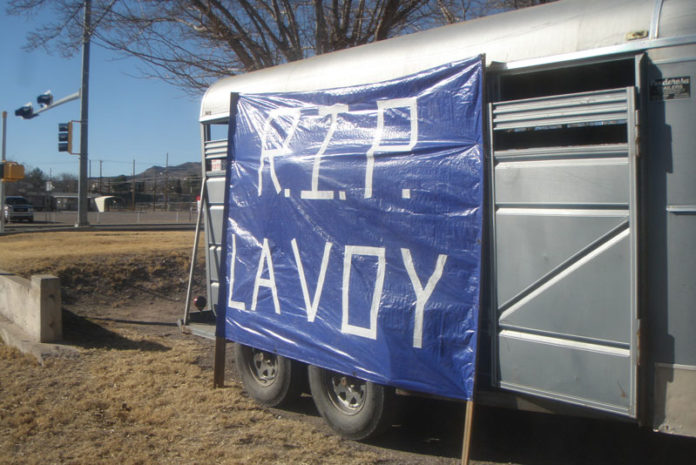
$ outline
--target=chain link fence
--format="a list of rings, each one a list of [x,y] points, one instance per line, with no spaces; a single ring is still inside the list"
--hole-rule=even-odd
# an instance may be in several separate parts
[[[88,220],[91,225],[127,225],[131,224],[136,225],[141,224],[145,225],[164,224],[195,224],[197,216],[196,205],[188,203],[188,208],[165,211],[164,209],[160,210],[155,210],[144,208],[138,208],[135,210],[123,210],[102,212],[88,211]],[[43,211],[34,213],[34,219],[35,223],[42,223],[48,225],[72,224],[76,222],[77,216],[77,212],[73,211]]]

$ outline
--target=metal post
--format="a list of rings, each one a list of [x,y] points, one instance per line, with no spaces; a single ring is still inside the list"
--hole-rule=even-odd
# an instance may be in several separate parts
[[[4,233],[5,229],[4,213],[5,195],[4,181],[0,179],[0,234]],[[6,130],[7,112],[3,110],[2,115],[2,144],[1,157],[3,164],[6,160]]]
[[[135,170],[135,161],[133,158],[132,177],[132,208],[135,212],[135,193],[136,189]]]
[[[84,5],[84,16],[82,48],[82,71],[81,96],[81,107],[80,154],[79,180],[78,189],[78,212],[77,227],[89,225],[87,211],[88,213],[87,179],[88,157],[88,105],[89,67],[90,44],[91,28],[90,24],[91,16],[91,0],[85,0]]]
[[[184,325],[188,324],[189,320],[193,281],[193,277],[197,258],[202,216],[203,210],[202,206],[203,204],[203,199],[206,194],[206,184],[204,180],[202,184],[200,194],[200,206],[198,210],[195,229],[194,242],[188,280],[184,312],[183,323]]]
[[[164,186],[165,193],[165,211],[168,211],[169,203],[169,199],[168,168],[168,153],[166,153],[165,174],[165,188]]]

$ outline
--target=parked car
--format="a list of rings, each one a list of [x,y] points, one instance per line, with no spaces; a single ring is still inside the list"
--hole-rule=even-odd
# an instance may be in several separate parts
[[[21,196],[7,196],[5,200],[4,213],[4,222],[21,221],[34,222],[33,206],[28,200]]]

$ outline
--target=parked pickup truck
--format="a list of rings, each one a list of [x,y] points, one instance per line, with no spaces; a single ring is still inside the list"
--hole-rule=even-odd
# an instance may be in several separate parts
[[[34,220],[33,207],[28,200],[21,196],[7,196],[5,200],[4,213],[4,222],[21,221],[33,222]]]

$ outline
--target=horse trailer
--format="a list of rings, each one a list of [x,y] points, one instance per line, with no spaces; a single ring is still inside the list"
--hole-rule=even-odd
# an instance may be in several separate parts
[[[385,82],[478,56],[482,61],[483,194],[478,354],[475,395],[478,403],[549,412],[607,417],[634,422],[664,432],[696,437],[696,157],[696,103],[691,84],[696,75],[696,3],[691,0],[564,0],[508,12],[313,57],[214,82],[203,96],[200,112],[208,311],[220,311],[225,213],[230,115],[237,95],[279,93],[295,94]],[[260,401],[274,406],[300,387],[303,364],[263,348],[238,346],[237,357],[245,387]],[[323,383],[336,412],[319,411],[340,433],[351,412],[345,396],[360,404],[373,384],[346,372],[341,383]],[[437,122],[438,114],[418,114],[421,123]],[[375,431],[367,429],[345,436],[362,438]],[[308,367],[317,379],[327,372]],[[276,378],[283,381],[271,394]],[[388,403],[371,408],[389,409]],[[187,312],[184,323],[193,325]]]

